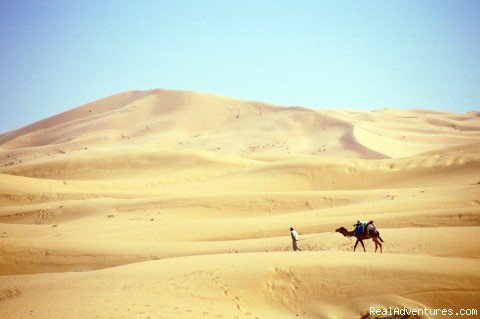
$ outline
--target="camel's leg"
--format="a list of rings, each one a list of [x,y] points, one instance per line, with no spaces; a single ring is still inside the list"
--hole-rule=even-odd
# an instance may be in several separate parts
[[[355,244],[354,247],[354,253],[356,250],[356,248],[359,242],[359,240],[357,239]]]
[[[366,252],[365,246],[362,240],[360,240],[360,242],[363,248],[364,252]]]
[[[372,238],[375,244],[375,254],[377,252],[378,248],[378,243],[376,239],[375,238],[374,236],[373,238]]]
[[[376,246],[375,251],[376,253],[377,251],[377,247],[380,247],[380,251],[381,253],[383,252],[382,249],[382,245],[378,239],[379,238],[374,237],[372,238],[374,241]]]

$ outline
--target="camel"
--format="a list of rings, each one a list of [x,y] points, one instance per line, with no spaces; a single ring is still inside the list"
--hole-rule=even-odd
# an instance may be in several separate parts
[[[341,227],[335,230],[335,231],[340,233],[346,237],[355,237],[357,238],[356,242],[354,246],[354,251],[355,251],[358,244],[360,242],[364,250],[364,252],[366,252],[365,247],[363,241],[364,240],[372,239],[375,243],[375,252],[377,252],[378,247],[380,247],[380,251],[382,254],[382,246],[381,242],[384,242],[382,238],[381,239],[380,234],[377,229],[370,230],[368,236],[362,235],[363,236],[357,235],[355,234],[353,230],[349,232],[345,227]]]

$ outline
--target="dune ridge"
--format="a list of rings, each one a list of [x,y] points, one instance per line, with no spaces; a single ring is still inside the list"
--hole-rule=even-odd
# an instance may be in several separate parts
[[[476,309],[480,301],[480,277],[478,273],[480,254],[480,119],[478,111],[460,114],[435,111],[385,109],[371,112],[351,110],[314,110],[302,107],[287,107],[196,92],[157,89],[125,92],[89,103],[0,136],[0,318],[367,318],[370,306],[386,307]],[[334,232],[340,225],[350,229],[356,220],[374,220],[384,240],[383,254],[375,254],[373,241],[365,242],[367,251],[352,252],[355,241]],[[292,252],[289,229],[292,224],[299,230],[301,252]]]

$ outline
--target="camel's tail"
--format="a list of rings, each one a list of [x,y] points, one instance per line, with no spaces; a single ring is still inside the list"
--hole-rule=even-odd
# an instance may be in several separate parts
[[[380,241],[383,242],[385,241],[380,237],[380,235],[379,230],[378,232],[377,230],[377,235]]]

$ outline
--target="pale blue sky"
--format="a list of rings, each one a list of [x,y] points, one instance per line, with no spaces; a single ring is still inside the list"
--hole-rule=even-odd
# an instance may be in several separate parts
[[[11,130],[88,102],[126,90],[160,88],[194,90],[285,105],[299,105],[314,108],[351,108],[372,110],[386,107],[439,109],[462,113],[480,109],[480,1],[177,1],[10,1],[0,0],[0,132]]]

